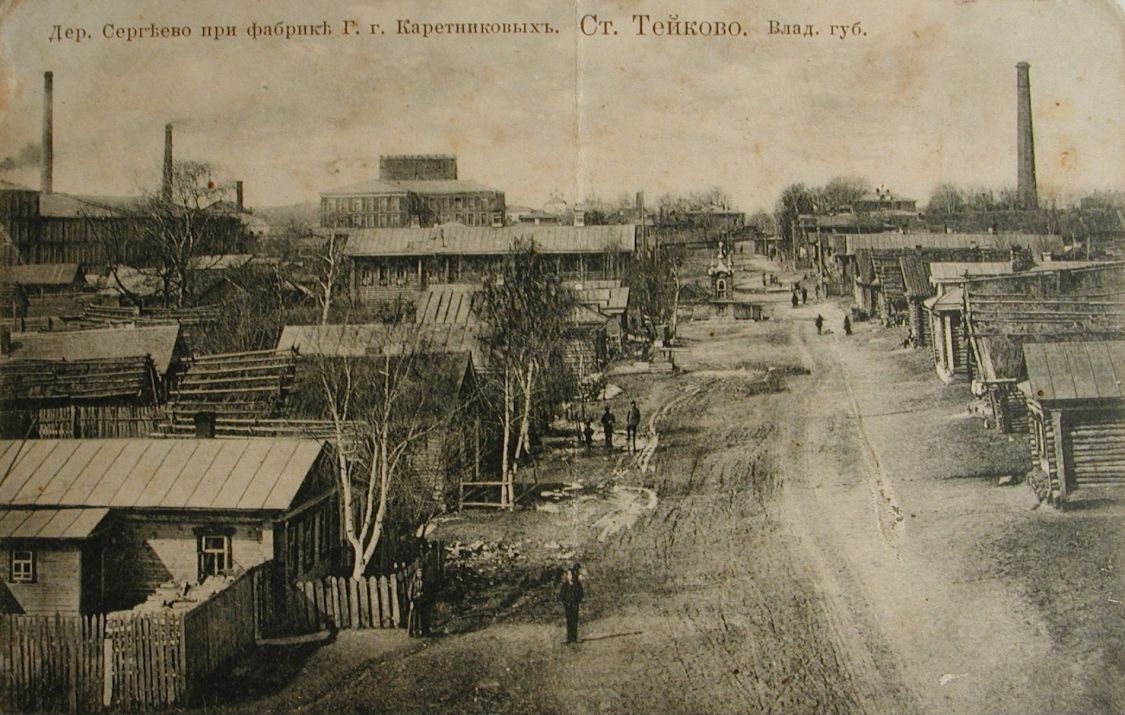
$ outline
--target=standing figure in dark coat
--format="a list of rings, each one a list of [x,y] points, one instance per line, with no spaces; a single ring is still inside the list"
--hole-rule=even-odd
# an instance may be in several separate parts
[[[627,447],[631,452],[636,452],[636,435],[641,419],[641,415],[635,401],[632,401],[627,417]]]
[[[849,316],[845,315],[843,322],[843,327],[846,335],[850,336],[852,333],[852,327],[851,322]]]
[[[817,331],[818,335],[821,335],[823,330],[824,318],[818,314],[815,320],[815,324]]]
[[[794,290],[791,295],[791,304],[794,309],[798,307],[799,303],[799,299],[798,294],[796,290]]]
[[[592,440],[594,433],[594,429],[592,426],[592,420],[588,416],[585,420],[583,431],[583,435],[586,449],[592,448]]]
[[[804,305],[807,303],[807,298],[808,292],[806,287],[802,285],[800,289],[801,295],[801,304]]]
[[[613,433],[616,421],[615,417],[607,404],[601,419],[601,423],[603,427],[605,443],[606,449],[612,449]]]
[[[583,587],[579,576],[580,566],[576,564],[570,568],[564,571],[562,583],[560,587],[559,600],[563,603],[565,612],[567,635],[566,644],[578,644],[578,619],[579,605],[584,596]]]

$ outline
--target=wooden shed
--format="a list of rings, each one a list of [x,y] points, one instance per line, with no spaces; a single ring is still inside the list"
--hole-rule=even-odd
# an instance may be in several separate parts
[[[1125,377],[1125,341],[1100,342],[1026,343],[1022,346],[1028,379],[1018,386],[1025,398],[1030,416],[1029,427],[1033,463],[1046,475],[1049,494],[1055,503],[1063,503],[1079,488],[1125,486],[1125,393],[1121,384]]]

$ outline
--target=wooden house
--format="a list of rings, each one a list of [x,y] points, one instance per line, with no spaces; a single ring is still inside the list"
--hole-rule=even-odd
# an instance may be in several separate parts
[[[7,355],[0,355],[0,422],[5,438],[93,437],[134,437],[150,435],[161,416],[162,406],[179,373],[185,352],[178,325],[12,334]]]
[[[1046,476],[1045,490],[1056,505],[1066,502],[1076,489],[1125,486],[1125,394],[1121,385],[1125,377],[1125,341],[1084,342],[1024,343],[1022,349],[1027,379],[1017,385],[1030,413],[1029,432],[1033,465]]]
[[[406,298],[414,301],[418,293],[434,283],[479,283],[522,242],[533,242],[536,251],[553,262],[560,278],[565,281],[610,280],[622,278],[627,263],[636,248],[635,227],[630,225],[588,226],[536,226],[524,225],[498,228],[482,226],[445,225],[429,228],[396,228],[354,229],[347,232],[346,254],[352,259],[351,292],[360,302],[375,303]]]
[[[995,426],[1002,431],[1022,431],[1027,417],[1025,402],[1015,386],[1026,378],[1021,345],[1031,342],[1058,342],[1125,339],[1125,262],[1069,267],[1057,262],[1044,264],[1016,274],[967,280],[963,285],[964,318],[972,362],[971,375],[981,393],[987,393]]]
[[[284,581],[323,575],[334,566],[340,548],[338,499],[331,455],[325,442],[301,439],[72,439],[64,440],[0,441],[0,545],[6,565],[0,585],[0,603],[7,612],[36,614],[100,612],[132,607],[166,583],[197,584],[210,576],[233,574],[273,559]]]

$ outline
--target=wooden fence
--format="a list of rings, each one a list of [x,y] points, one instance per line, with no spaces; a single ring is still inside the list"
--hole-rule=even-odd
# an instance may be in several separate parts
[[[316,581],[296,582],[288,601],[289,619],[294,627],[304,630],[355,628],[396,628],[405,626],[409,597],[407,591],[416,566],[385,576],[374,576],[358,579],[331,577]]]
[[[258,566],[194,608],[180,613],[55,616],[0,615],[0,712],[58,711],[89,712],[109,707],[130,712],[164,708],[189,701],[203,687],[214,672],[254,645],[257,633],[256,588]]]

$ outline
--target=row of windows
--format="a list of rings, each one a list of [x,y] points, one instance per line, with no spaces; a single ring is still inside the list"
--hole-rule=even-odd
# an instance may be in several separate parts
[[[372,197],[355,197],[334,199],[330,198],[324,199],[322,208],[326,213],[345,212],[402,211],[404,197],[398,196],[374,196]]]

